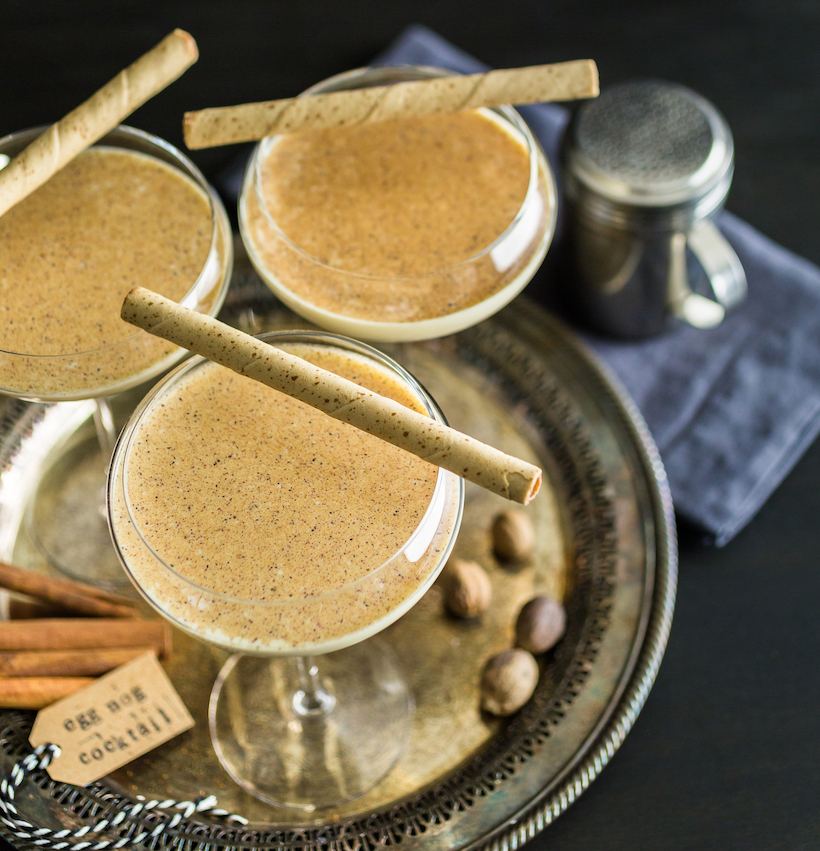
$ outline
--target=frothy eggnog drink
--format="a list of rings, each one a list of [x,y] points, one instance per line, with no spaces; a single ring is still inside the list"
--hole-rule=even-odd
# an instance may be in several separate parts
[[[160,391],[137,421],[125,451],[116,455],[111,487],[111,519],[115,540],[134,581],[152,603],[177,624],[204,639],[243,652],[264,654],[327,651],[374,633],[413,604],[434,577],[452,539],[457,521],[457,480],[429,463],[261,384],[206,361]],[[417,393],[388,369],[360,354],[328,346],[288,344],[288,351],[419,411],[426,410]]]
[[[260,144],[246,176],[240,206],[240,225],[251,258],[266,283],[293,309],[322,327],[367,340],[411,340],[452,333],[495,312],[525,285],[543,259],[551,236],[555,213],[552,179],[542,153],[517,115],[485,110],[467,110],[449,115],[433,115],[270,137]]]
[[[80,398],[114,391],[175,355],[174,346],[144,334],[131,345],[123,345],[136,331],[118,317],[122,299],[131,287],[149,282],[153,288],[178,301],[197,283],[210,253],[215,223],[208,194],[183,172],[153,157],[122,148],[97,146],[83,152],[29,196],[0,217],[0,390],[15,395],[46,398]]]

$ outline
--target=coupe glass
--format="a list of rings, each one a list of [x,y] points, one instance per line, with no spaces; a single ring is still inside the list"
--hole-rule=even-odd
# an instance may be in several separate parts
[[[333,576],[318,587],[284,600],[265,599],[270,590],[234,589],[231,595],[185,576],[190,537],[175,560],[166,555],[172,545],[140,526],[139,500],[153,501],[157,488],[172,489],[161,496],[182,506],[189,499],[179,482],[146,478],[132,463],[137,447],[161,434],[163,445],[174,442],[173,432],[162,424],[167,400],[186,401],[185,380],[201,369],[223,369],[197,356],[164,378],[138,407],[118,440],[109,476],[108,495],[112,537],[126,571],[146,600],[174,625],[197,638],[233,652],[217,679],[210,699],[210,732],[219,760],[236,782],[260,799],[283,806],[311,810],[335,805],[363,794],[386,776],[404,750],[412,723],[413,701],[394,657],[382,639],[372,638],[413,606],[433,583],[452,549],[461,520],[464,498],[464,480],[438,468],[429,503],[422,503],[423,518],[396,551],[348,581],[340,564],[330,559]],[[325,332],[275,332],[260,338],[281,348],[305,343],[367,359],[411,391],[431,417],[443,423],[443,414],[423,387],[396,362],[365,344]],[[266,577],[289,565],[267,546],[253,563],[242,562],[242,577]],[[209,510],[209,505],[190,505],[190,525],[180,529],[173,510],[173,538],[201,534],[196,518]],[[253,496],[262,505],[288,502],[272,468],[272,482]],[[207,551],[208,575],[237,568],[219,561],[224,550]],[[243,536],[254,539],[254,521],[244,515],[219,524],[235,523]],[[356,515],[341,523],[345,535],[366,536]],[[252,453],[254,436],[246,429],[236,439]],[[319,554],[328,555],[327,538],[314,541]],[[379,517],[391,518],[393,505],[378,506]],[[198,410],[193,406],[184,408],[186,417],[197,419]],[[228,487],[242,488],[242,476],[235,475]],[[139,497],[130,483],[139,475]],[[304,571],[319,569],[305,563]],[[173,463],[186,463],[175,454]]]
[[[286,234],[271,211],[263,188],[262,171],[266,158],[282,136],[265,137],[256,147],[246,172],[239,204],[239,227],[250,259],[262,279],[282,302],[318,327],[365,340],[399,342],[428,339],[451,334],[478,323],[501,309],[525,287],[541,264],[553,237],[557,214],[556,185],[545,156],[523,120],[513,108],[504,106],[481,112],[521,145],[528,160],[529,180],[522,203],[510,224],[491,244],[480,247],[473,256],[429,272],[402,277],[359,273],[318,260]],[[427,67],[405,66],[361,68],[335,76],[308,89],[305,94],[327,93],[444,76],[449,72]],[[444,309],[441,314],[412,319],[427,294],[459,292],[463,287],[472,288],[480,281],[482,298],[474,303],[466,298],[461,306]],[[345,306],[334,312],[313,302],[295,290],[309,280],[317,293],[338,293]],[[322,203],[322,197],[305,193],[304,207]],[[381,177],[374,173],[371,189],[378,193]],[[402,241],[399,237],[394,250],[400,253]],[[498,199],[487,197],[486,205],[493,205]],[[457,199],[442,199],[453,204],[457,212]],[[402,122],[390,122],[399,132]],[[453,162],[451,166],[464,168],[466,164]],[[393,318],[401,308],[402,318]],[[331,161],[327,168],[339,167]]]
[[[117,432],[110,402],[114,396],[146,381],[175,365],[186,351],[135,328],[132,332],[107,346],[64,354],[36,354],[4,350],[0,341],[0,393],[31,401],[57,403],[64,412],[64,423],[72,424],[54,448],[26,510],[26,523],[33,541],[53,566],[75,578],[101,585],[120,585],[128,582],[112,549],[105,517],[105,478]],[[186,176],[203,193],[210,209],[211,240],[206,260],[181,302],[187,307],[215,316],[224,301],[233,265],[233,247],[230,225],[224,206],[195,165],[173,146],[156,136],[121,125],[100,139],[96,145],[148,155]],[[41,127],[0,138],[0,155],[15,156],[43,131]],[[94,426],[89,435],[79,426],[93,419]],[[136,281],[151,289],[152,280]],[[21,293],[20,298],[32,297],[30,293]]]

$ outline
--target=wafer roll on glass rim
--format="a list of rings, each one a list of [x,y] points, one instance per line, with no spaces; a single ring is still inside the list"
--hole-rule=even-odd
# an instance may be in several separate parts
[[[184,141],[190,150],[248,141],[256,141],[271,135],[353,126],[380,121],[394,120],[511,104],[573,100],[598,96],[599,89],[597,66],[592,60],[574,60],[566,62],[512,69],[499,69],[481,74],[444,76],[432,79],[401,82],[386,86],[378,86],[225,107],[211,108],[186,113],[183,122]]]
[[[511,456],[345,379],[217,320],[190,310],[145,288],[136,287],[125,297],[121,313],[123,320],[299,400],[338,420],[349,424],[508,499],[524,504],[530,503],[540,488],[543,473],[537,466]]]
[[[0,170],[0,216],[34,191],[81,152],[119,124],[136,109],[175,80],[198,59],[198,50],[194,38],[184,30],[176,29],[153,48],[122,71],[85,101],[45,131]]]

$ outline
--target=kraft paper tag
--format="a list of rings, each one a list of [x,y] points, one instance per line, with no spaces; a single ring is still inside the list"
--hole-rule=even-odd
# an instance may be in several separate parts
[[[52,780],[77,785],[87,785],[194,726],[194,722],[153,652],[149,652],[103,676],[87,687],[56,702],[38,713],[29,738],[33,747],[50,742],[61,747],[61,753],[46,769]]]

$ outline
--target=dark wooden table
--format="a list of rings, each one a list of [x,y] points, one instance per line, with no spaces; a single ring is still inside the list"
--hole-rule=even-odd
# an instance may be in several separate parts
[[[187,109],[293,95],[325,76],[366,63],[409,23],[423,22],[491,65],[507,67],[585,57],[596,58],[604,85],[642,76],[681,82],[705,95],[724,112],[735,135],[738,167],[727,207],[794,252],[820,263],[820,4],[794,0],[643,2],[636,0],[514,0],[462,3],[421,0],[406,3],[251,0],[147,3],[130,1],[70,3],[6,0],[0,12],[0,134],[59,118],[177,25],[189,30],[199,43],[202,58],[183,78],[136,113],[129,122],[181,145],[180,115]],[[691,531],[682,527],[679,596],[671,638],[658,680],[632,733],[600,778],[556,823],[526,846],[532,851],[571,849],[812,849],[820,846],[820,625],[820,444],[813,446],[751,524],[723,549],[705,548]],[[193,157],[212,180],[236,157],[232,148],[195,153]]]

